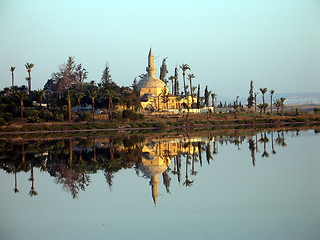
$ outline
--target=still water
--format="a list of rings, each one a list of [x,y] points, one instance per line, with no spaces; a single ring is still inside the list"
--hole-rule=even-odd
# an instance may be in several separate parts
[[[38,139],[38,137],[6,139],[0,140],[0,235],[2,240],[71,239],[212,239],[230,240],[234,239],[287,240],[320,240],[320,143],[320,135],[314,130],[295,131],[255,132],[244,133],[236,131],[223,133],[207,132],[183,134],[119,135],[94,138],[90,137]]]

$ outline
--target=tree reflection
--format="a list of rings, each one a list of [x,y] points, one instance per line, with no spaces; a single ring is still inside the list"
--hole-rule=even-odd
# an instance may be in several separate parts
[[[251,153],[252,164],[254,167],[256,163],[255,154],[255,145],[254,140],[250,139],[248,141],[249,145],[249,149]]]
[[[269,157],[269,154],[266,150],[266,146],[269,141],[269,139],[266,135],[266,132],[262,133],[264,134],[261,133],[261,139],[260,137],[259,142],[263,143],[263,147],[264,151],[263,152],[262,157]]]
[[[52,140],[46,139],[34,140],[30,139],[0,140],[0,158],[1,168],[8,173],[14,174],[14,187],[13,192],[19,193],[17,176],[19,172],[29,172],[31,185],[29,196],[39,195],[35,188],[35,169],[39,169],[43,173],[47,173],[54,178],[54,182],[61,185],[64,190],[70,193],[73,198],[78,198],[81,191],[85,191],[91,182],[91,176],[101,171],[104,175],[106,185],[111,191],[115,184],[115,174],[124,169],[133,169],[138,176],[150,179],[153,198],[155,202],[158,196],[159,186],[163,184],[166,193],[171,193],[172,178],[180,185],[181,181],[183,186],[192,187],[201,173],[204,156],[209,166],[215,155],[222,154],[226,147],[221,148],[218,153],[218,145],[232,147],[241,148],[243,142],[247,141],[252,166],[256,166],[257,161],[262,158],[270,157],[267,147],[269,142],[271,146],[271,153],[276,154],[275,147],[283,147],[287,146],[285,135],[299,136],[299,131],[287,133],[283,130],[266,132],[260,132],[254,131],[249,134],[236,130],[224,135],[216,132],[189,134],[173,134],[169,137],[164,134],[147,136],[140,134],[107,136],[103,138],[87,137],[72,138],[74,137],[57,138]],[[263,152],[259,155],[259,143]],[[161,184],[157,177],[162,176]],[[184,172],[184,180],[181,179]]]
[[[30,180],[32,184],[31,186],[31,190],[30,188],[29,194],[31,197],[34,196],[38,195],[38,193],[39,192],[35,191],[34,182],[34,169],[33,171],[34,167],[32,165],[31,168],[31,172],[30,170],[31,176],[30,174],[29,182]]]

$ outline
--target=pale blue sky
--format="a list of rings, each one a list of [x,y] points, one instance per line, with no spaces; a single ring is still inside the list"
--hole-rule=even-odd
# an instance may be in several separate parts
[[[99,83],[106,61],[110,66],[113,80],[120,85],[131,85],[134,77],[145,72],[148,51],[151,44],[156,58],[156,66],[158,70],[163,57],[168,57],[167,63],[170,76],[176,64],[188,63],[196,77],[193,84],[201,83],[203,90],[206,85],[220,96],[232,97],[237,95],[247,97],[250,80],[254,80],[256,91],[261,87],[273,89],[278,93],[285,92],[320,91],[320,0],[241,0],[217,1],[213,0],[183,1],[161,0],[163,1],[95,0],[86,1],[78,0],[0,0],[0,89],[9,86],[11,82],[10,66],[16,66],[16,85],[26,84],[25,78],[27,74],[23,64],[30,62],[35,64],[32,74],[33,80],[33,89],[42,88],[52,73],[58,70],[59,65],[65,62],[68,56],[74,56],[77,63],[81,63],[89,72],[87,81],[94,80]]]

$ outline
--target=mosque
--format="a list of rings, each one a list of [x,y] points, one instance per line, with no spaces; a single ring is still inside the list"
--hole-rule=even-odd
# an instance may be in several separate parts
[[[154,56],[150,47],[148,58],[148,67],[146,68],[147,76],[141,80],[138,84],[138,88],[140,92],[141,106],[142,104],[143,109],[148,110],[154,110],[158,111],[167,110],[176,110],[186,108],[186,106],[190,105],[192,101],[192,97],[189,95],[187,99],[185,96],[177,96],[169,93],[169,89],[164,82],[156,77],[156,69],[154,65]],[[193,102],[196,102],[196,98],[193,98]],[[164,95],[166,96],[166,100],[164,100]]]

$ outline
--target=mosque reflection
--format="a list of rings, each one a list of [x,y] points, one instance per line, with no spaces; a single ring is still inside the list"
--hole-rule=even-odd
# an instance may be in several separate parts
[[[19,193],[18,176],[22,172],[29,173],[30,188],[29,195],[34,196],[38,195],[36,188],[36,178],[34,168],[47,173],[53,178],[55,183],[62,185],[64,190],[70,193],[73,198],[77,198],[80,191],[84,191],[91,182],[92,174],[102,171],[110,190],[113,186],[114,174],[123,169],[134,169],[138,175],[148,179],[154,204],[156,204],[159,193],[159,187],[161,178],[166,191],[170,194],[170,186],[171,180],[174,176],[180,184],[183,180],[183,186],[189,187],[193,185],[200,168],[204,165],[203,160],[205,160],[207,165],[213,161],[214,155],[218,155],[218,146],[227,145],[234,146],[240,149],[246,142],[248,146],[250,163],[254,166],[259,158],[270,157],[270,153],[275,155],[278,148],[286,146],[286,136],[299,136],[299,130],[289,132],[283,130],[272,132],[254,132],[243,134],[236,130],[225,135],[217,134],[211,132],[187,134],[155,135],[147,138],[143,135],[109,136],[102,138],[64,138],[45,140],[41,139],[24,139],[0,140],[0,160],[1,168],[6,172],[13,175],[15,193]]]

